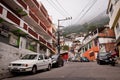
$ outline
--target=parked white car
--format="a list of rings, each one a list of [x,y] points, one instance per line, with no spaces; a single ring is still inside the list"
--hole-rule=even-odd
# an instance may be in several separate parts
[[[35,53],[29,53],[31,54],[27,54],[24,56],[19,60],[14,61],[10,63],[8,67],[9,71],[13,73],[18,72],[26,72],[30,71],[34,74],[38,71],[36,70],[45,69],[50,70],[52,66],[52,62],[51,58],[47,57],[46,55]]]

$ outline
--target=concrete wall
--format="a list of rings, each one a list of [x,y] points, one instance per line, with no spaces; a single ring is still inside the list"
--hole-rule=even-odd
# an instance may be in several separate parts
[[[114,1],[115,0],[111,0],[111,4],[113,4],[113,12],[111,16],[108,17],[110,17],[110,21],[109,24],[110,28],[116,27],[115,26],[115,25],[117,21],[116,21],[120,14],[119,15],[120,6],[120,2],[119,0],[116,4]],[[109,14],[110,16],[110,11]],[[109,7],[110,9],[110,6]]]
[[[0,42],[0,80],[2,78],[11,76],[8,70],[8,66],[10,62],[16,60],[20,58],[20,56],[21,56],[27,53],[34,53],[32,51],[24,49],[19,49],[4,43]],[[6,74],[7,74],[7,75],[6,76]]]

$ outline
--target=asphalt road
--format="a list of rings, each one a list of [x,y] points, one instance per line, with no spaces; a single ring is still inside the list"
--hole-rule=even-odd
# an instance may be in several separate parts
[[[97,62],[86,62],[82,63],[78,62],[69,62],[64,64],[66,65],[63,67],[58,68],[54,68],[50,71],[39,71],[37,74],[33,75],[32,75],[28,73],[22,74],[20,76],[20,74],[14,77],[10,78],[2,79],[5,80],[120,80],[120,66],[119,64],[114,67],[113,67],[109,65],[99,65],[95,63]]]

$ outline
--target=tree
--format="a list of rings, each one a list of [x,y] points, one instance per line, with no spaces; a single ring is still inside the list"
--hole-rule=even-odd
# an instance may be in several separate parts
[[[61,49],[65,50],[69,50],[69,46],[65,45],[61,47],[63,48]]]

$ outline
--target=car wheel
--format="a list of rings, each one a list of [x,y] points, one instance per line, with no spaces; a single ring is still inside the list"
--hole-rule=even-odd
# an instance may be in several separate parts
[[[62,62],[61,61],[58,63],[58,67],[61,67],[62,66]]]
[[[99,61],[99,65],[102,65],[102,63],[103,62]]]
[[[33,66],[32,70],[32,74],[36,74],[37,72],[37,67],[35,66]]]
[[[97,64],[99,64],[99,61],[97,61]]]
[[[55,65],[56,68],[59,67],[59,63],[58,61]]]
[[[62,62],[62,66],[64,66],[64,62]]]
[[[51,69],[51,65],[49,63],[47,70],[50,71]]]

